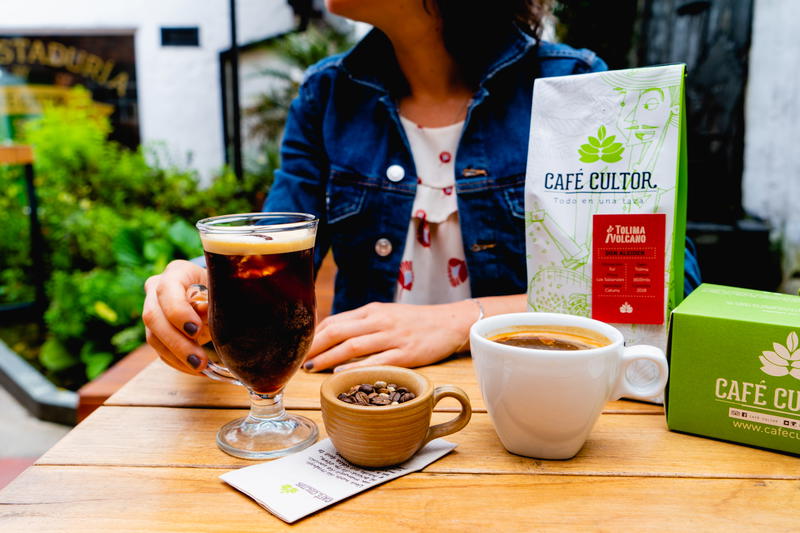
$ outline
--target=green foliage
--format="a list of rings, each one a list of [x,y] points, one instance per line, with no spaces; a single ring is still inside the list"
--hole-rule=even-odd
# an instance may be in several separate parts
[[[304,32],[291,34],[268,45],[266,49],[275,52],[285,66],[281,68],[264,69],[260,74],[270,79],[272,88],[260,96],[246,111],[251,124],[250,134],[264,139],[266,153],[277,153],[277,147],[291,102],[298,93],[304,70],[319,61],[331,55],[345,51],[354,44],[350,34],[340,32],[328,26],[321,25],[317,26],[312,25]]]
[[[42,117],[27,124],[24,141],[34,147],[39,216],[46,244],[48,271],[45,342],[38,351],[38,362],[55,383],[74,389],[103,372],[110,364],[145,341],[141,317],[145,279],[160,272],[172,259],[191,258],[201,254],[200,240],[192,224],[199,219],[224,213],[259,211],[279,162],[278,147],[289,105],[297,93],[303,69],[329,55],[351,47],[350,37],[327,27],[314,27],[273,42],[270,46],[285,66],[260,73],[274,80],[273,88],[246,112],[255,125],[250,134],[262,137],[264,158],[246,163],[249,171],[241,180],[225,169],[203,190],[194,172],[176,166],[166,155],[166,147],[158,145],[132,151],[107,140],[111,125],[105,116],[95,112],[88,91],[75,89],[68,106],[48,108]],[[0,303],[32,300],[26,186],[20,168],[0,167]],[[26,346],[24,353],[37,353]]]
[[[145,341],[141,313],[144,296],[143,285],[148,277],[160,272],[173,259],[194,257],[203,254],[194,222],[200,218],[228,212],[245,212],[259,210],[271,179],[271,171],[239,179],[224,170],[203,190],[195,173],[166,164],[156,149],[132,151],[106,140],[110,129],[108,119],[95,113],[88,92],[76,88],[68,107],[53,107],[27,126],[25,142],[34,146],[36,184],[42,230],[45,239],[48,274],[45,342],[38,351],[38,363],[57,384],[75,388],[103,372],[110,364]],[[32,300],[27,202],[23,176],[18,167],[0,167],[0,303]]]

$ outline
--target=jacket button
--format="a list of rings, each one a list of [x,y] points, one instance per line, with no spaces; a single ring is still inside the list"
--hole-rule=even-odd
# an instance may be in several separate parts
[[[390,241],[386,238],[381,238],[376,241],[375,246],[375,251],[378,256],[385,257],[392,253],[392,245]]]
[[[398,182],[402,180],[405,176],[405,172],[403,168],[399,165],[394,164],[388,167],[386,171],[386,175],[389,180],[393,182]]]

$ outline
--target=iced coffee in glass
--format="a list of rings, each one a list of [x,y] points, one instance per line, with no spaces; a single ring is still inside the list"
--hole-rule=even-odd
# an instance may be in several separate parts
[[[282,389],[303,362],[312,340],[315,326],[315,302],[313,264],[313,251],[318,220],[314,216],[300,213],[251,213],[213,217],[198,222],[208,270],[209,292],[208,322],[213,343],[222,365],[210,363],[205,373],[211,377],[244,385],[250,393],[251,409],[247,417],[235,420],[222,427],[217,436],[217,443],[222,450],[234,456],[253,459],[271,458],[298,451],[314,443],[318,434],[316,424],[304,417],[287,414],[282,405]]]

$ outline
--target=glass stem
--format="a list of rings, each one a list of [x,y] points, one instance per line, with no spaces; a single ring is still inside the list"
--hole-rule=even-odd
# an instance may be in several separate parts
[[[285,417],[285,412],[282,400],[282,390],[274,394],[260,394],[253,391],[249,391],[251,404],[249,414],[249,418],[260,420],[266,420],[279,419]]]

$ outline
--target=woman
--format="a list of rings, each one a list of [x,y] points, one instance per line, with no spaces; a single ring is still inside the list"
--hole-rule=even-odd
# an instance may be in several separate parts
[[[545,4],[531,0],[395,0],[386,3],[361,0],[327,0],[329,11],[376,27],[349,53],[329,58],[311,68],[289,113],[282,149],[282,165],[263,210],[311,212],[321,218],[316,247],[317,267],[330,247],[338,267],[333,315],[319,324],[304,368],[309,371],[377,364],[418,366],[435,362],[467,346],[469,326],[481,316],[524,310],[526,284],[523,194],[533,78],[605,70],[605,64],[591,52],[538,41]],[[204,320],[186,301],[187,286],[205,282],[205,270],[185,261],[176,261],[147,282],[143,315],[149,341],[165,362],[180,370],[198,374],[207,364],[201,345],[210,339]]]

